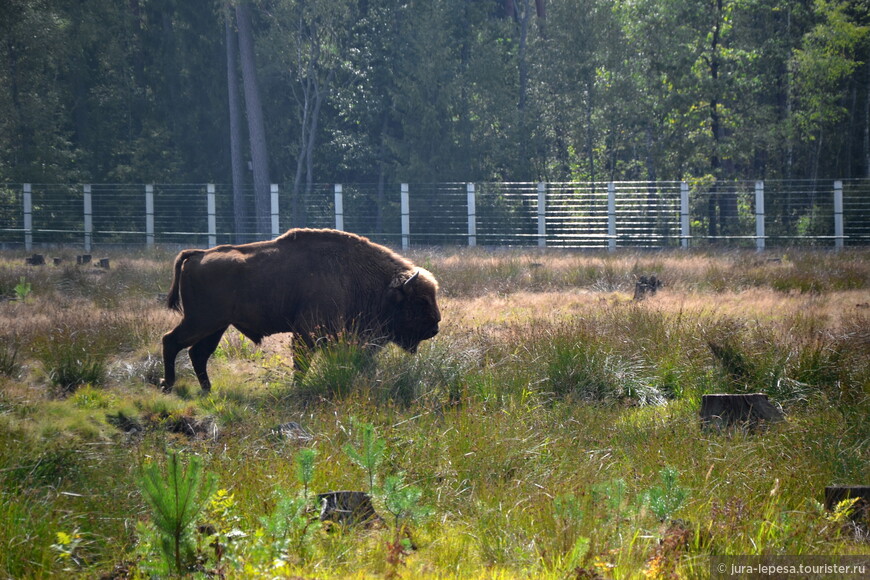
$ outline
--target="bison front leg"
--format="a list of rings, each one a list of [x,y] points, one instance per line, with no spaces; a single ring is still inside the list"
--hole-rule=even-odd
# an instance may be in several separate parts
[[[207,362],[211,355],[215,352],[226,329],[226,327],[204,338],[193,345],[189,350],[189,354],[195,373],[203,391],[206,392],[210,391],[211,385],[207,372]]]

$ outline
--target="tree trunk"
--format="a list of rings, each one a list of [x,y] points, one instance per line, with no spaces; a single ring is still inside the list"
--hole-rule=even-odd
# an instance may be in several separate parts
[[[304,204],[300,202],[302,177],[305,164],[305,157],[307,138],[306,132],[308,125],[308,118],[310,109],[308,101],[310,92],[307,86],[311,80],[303,79],[303,98],[300,128],[299,145],[299,149],[291,199],[291,209],[292,223],[294,227],[305,227],[307,220],[306,209]]]
[[[249,6],[243,2],[236,6],[237,23],[239,34],[239,46],[246,108],[253,170],[255,197],[254,205],[257,237],[269,237],[271,233],[271,226],[269,164],[262,107],[257,83],[255,59]]]
[[[249,213],[244,197],[244,171],[242,157],[242,146],[239,83],[237,70],[238,56],[238,46],[236,34],[232,22],[232,14],[229,3],[224,5],[226,46],[228,102],[229,112],[231,168],[233,193],[234,237],[235,243],[243,243],[249,241],[247,237],[247,224]]]
[[[527,60],[528,30],[532,12],[530,0],[521,0],[520,25],[520,33],[518,51],[519,92],[518,99],[518,129],[519,159],[524,162],[528,157],[526,150],[526,123],[529,65]]]
[[[589,72],[586,82],[586,105],[585,109],[586,125],[586,152],[588,164],[589,179],[592,183],[594,189],[594,183],[596,179],[595,169],[594,148],[594,139],[592,119],[593,107],[593,100],[594,80]]]
[[[865,96],[865,107],[864,111],[865,115],[864,126],[864,150],[865,172],[865,177],[870,178],[870,61],[868,61],[867,92]]]
[[[379,165],[377,190],[376,199],[376,215],[375,232],[379,234],[383,234],[383,211],[385,204],[385,188],[387,157],[387,150],[386,136],[388,125],[389,114],[386,110],[383,115],[380,137],[378,167]]]
[[[720,109],[720,100],[721,92],[719,84],[721,31],[724,24],[724,13],[723,0],[715,0],[715,18],[711,38],[709,65],[711,84],[711,89],[709,109],[711,137],[712,141],[710,161],[711,174],[718,180],[722,178],[722,162],[720,153],[723,139],[722,123]],[[731,231],[731,225],[736,222],[737,212],[737,203],[736,196],[727,195],[719,190],[715,184],[709,200],[710,205],[708,209],[709,225],[708,224],[710,238],[715,238],[717,234],[724,235]]]
[[[306,184],[304,201],[307,206],[313,187],[314,154],[319,123],[319,117],[323,101],[328,91],[334,76],[334,70],[330,70],[326,80],[322,87],[319,83],[315,83],[315,99],[314,108],[310,117],[310,127],[308,131],[308,141],[305,154],[306,158]]]

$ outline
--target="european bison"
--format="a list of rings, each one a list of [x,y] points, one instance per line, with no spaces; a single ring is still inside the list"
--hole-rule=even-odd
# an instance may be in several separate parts
[[[335,336],[344,331],[358,335],[372,345],[381,346],[391,341],[410,352],[416,352],[419,343],[436,335],[441,318],[436,299],[438,285],[433,275],[390,250],[363,237],[335,230],[291,229],[274,240],[240,245],[223,245],[206,250],[192,249],[181,251],[175,260],[173,279],[166,306],[183,314],[181,322],[162,338],[165,373],[161,386],[168,391],[175,382],[175,358],[186,347],[203,391],[211,390],[206,361],[216,349],[224,332],[231,324],[256,344],[272,333],[291,332],[313,349],[317,337]]]

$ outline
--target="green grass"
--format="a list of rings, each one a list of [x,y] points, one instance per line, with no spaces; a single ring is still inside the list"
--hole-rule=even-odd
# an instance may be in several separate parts
[[[867,554],[867,543],[819,506],[826,484],[867,484],[870,462],[870,251],[781,253],[773,257],[751,253],[657,253],[481,252],[464,250],[411,256],[438,276],[442,289],[443,330],[413,357],[392,346],[374,356],[348,339],[301,358],[307,373],[294,373],[283,338],[256,346],[230,332],[210,362],[214,391],[203,397],[185,355],[179,357],[179,384],[171,396],[159,392],[160,338],[178,319],[163,309],[156,296],[169,282],[171,256],[112,256],[113,269],[100,274],[73,266],[30,268],[15,254],[0,255],[0,289],[11,291],[24,274],[33,287],[27,301],[0,302],[0,577],[139,577],[161,566],[152,512],[139,484],[147,465],[164,465],[170,453],[195,454],[220,491],[197,517],[196,527],[217,533],[193,537],[190,577],[318,577],[494,578],[639,577],[708,577],[711,554]],[[369,476],[345,451],[359,446],[363,424],[371,424],[386,446],[375,480],[395,484],[388,494],[376,488],[375,508],[387,521],[381,528],[310,529],[296,462],[302,448],[318,452],[306,491],[370,490]],[[766,392],[788,419],[760,433],[702,431],[697,417],[701,395],[720,392]],[[632,302],[634,278],[651,273],[666,283],[656,296]],[[272,430],[287,421],[298,422],[315,437],[310,442],[277,437]],[[296,518],[289,528],[282,523],[285,512]]]

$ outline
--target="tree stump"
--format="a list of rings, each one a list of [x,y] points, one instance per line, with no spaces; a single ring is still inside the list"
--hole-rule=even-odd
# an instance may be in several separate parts
[[[59,257],[54,257],[53,260],[53,264],[56,266],[58,266],[62,264],[63,260],[63,258]]]
[[[92,258],[93,257],[89,254],[85,254],[83,255],[79,255],[76,257],[76,261],[77,265],[85,265],[90,263]]]
[[[825,487],[825,496],[824,505],[827,510],[833,511],[838,503],[847,499],[858,498],[858,500],[854,505],[854,511],[851,519],[859,525],[870,526],[870,486],[857,486],[835,485]]]
[[[336,522],[342,525],[351,525],[362,524],[369,526],[377,522],[382,521],[380,517],[375,511],[370,497],[367,493],[359,491],[333,491],[316,495],[321,504],[320,520]]]
[[[25,259],[26,264],[34,266],[43,265],[45,264],[45,259],[43,255],[39,254],[33,254],[32,256]]]
[[[746,426],[755,429],[767,424],[785,420],[782,412],[770,403],[766,394],[762,393],[752,394],[719,394],[703,395],[700,413],[702,428],[713,428],[722,429],[737,426]]]
[[[109,258],[100,258],[98,264],[97,264],[99,268],[108,269],[110,268],[110,262]]]
[[[642,276],[636,281],[634,297],[633,299],[637,301],[642,300],[648,295],[651,296],[655,295],[657,291],[662,285],[662,281],[658,279],[655,275],[650,276]]]

